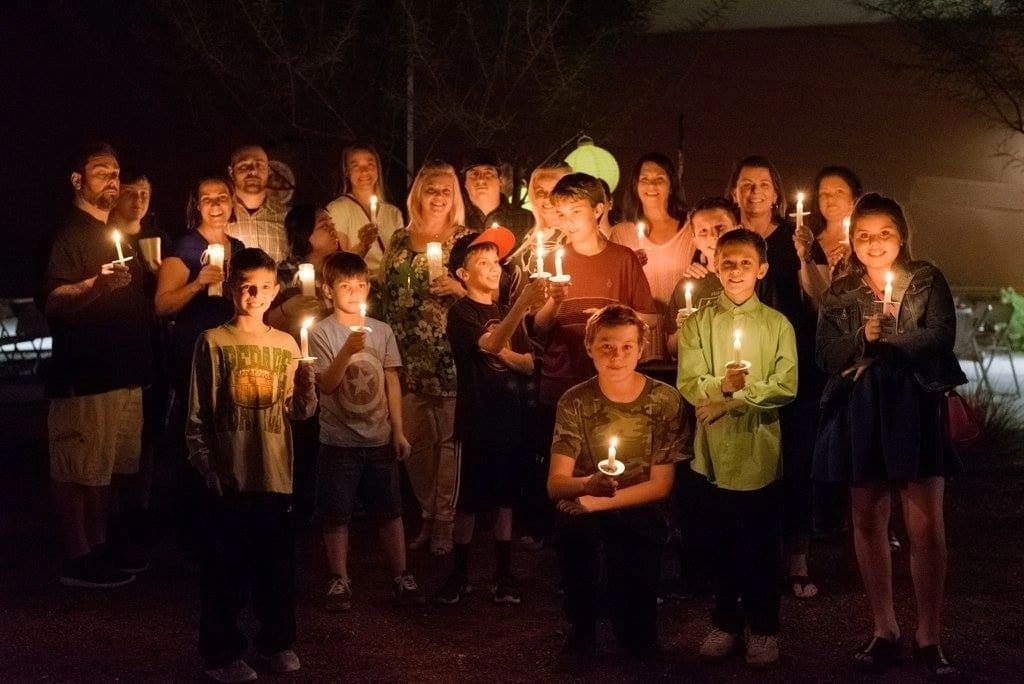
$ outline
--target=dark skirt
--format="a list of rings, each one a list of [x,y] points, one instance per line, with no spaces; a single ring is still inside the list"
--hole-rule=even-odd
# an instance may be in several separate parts
[[[822,410],[821,424],[816,441],[813,465],[813,478],[818,481],[854,484],[884,481],[903,482],[956,474],[963,466],[947,438],[940,417],[941,393],[925,391],[906,368],[883,362],[876,362],[855,382],[846,378],[842,387],[831,393],[829,402]]]

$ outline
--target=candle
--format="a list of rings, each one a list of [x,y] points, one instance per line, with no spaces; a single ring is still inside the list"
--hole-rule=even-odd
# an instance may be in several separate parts
[[[301,285],[302,296],[315,297],[315,269],[313,263],[301,263],[298,267],[298,275]]]
[[[616,470],[616,460],[618,440],[618,436],[612,436],[609,441],[608,454],[606,468],[610,471]]]
[[[379,208],[379,200],[377,195],[371,195],[369,202],[369,211],[370,223],[375,225],[377,221],[378,212]]]
[[[636,226],[637,228],[637,234],[638,244],[641,243],[645,235],[645,225],[643,221],[638,221]]]
[[[207,259],[209,264],[223,269],[225,254],[224,245],[217,243],[208,245],[206,251]],[[223,296],[223,283],[211,283],[208,287],[208,296]]]
[[[307,317],[302,323],[300,333],[300,354],[302,359],[309,359],[309,329],[313,324],[315,319],[312,317]]]
[[[440,242],[428,242],[426,248],[426,252],[428,267],[428,276],[431,283],[443,275],[443,266],[442,261],[443,257],[442,246]]]
[[[797,228],[802,228],[803,224],[803,211],[804,193],[801,192],[797,193],[796,216],[796,222]]]
[[[560,247],[556,252],[555,268],[556,270],[556,277],[561,278],[563,277],[563,265],[564,249]]]
[[[740,364],[742,363],[741,345],[741,330],[737,328],[734,329],[733,348],[733,359],[735,363]]]
[[[843,219],[844,238],[844,242],[848,244],[850,243],[850,235],[851,217],[848,216]]]
[[[894,275],[892,271],[885,271],[885,281],[883,301],[884,305],[892,305],[892,299]]]
[[[122,237],[120,231],[115,229],[112,233],[113,240],[115,244],[117,255],[117,263],[123,264],[125,260],[122,249]]]
[[[692,311],[693,307],[692,302],[693,282],[687,281],[684,286],[685,303],[685,307],[688,311]]]
[[[538,227],[535,233],[535,240],[536,244],[535,248],[536,258],[536,274],[539,275],[544,273],[544,266],[543,262],[544,254],[544,238],[542,230]]]
[[[359,307],[361,319],[361,327],[365,329],[366,325],[367,308],[367,304],[364,302],[360,303]]]

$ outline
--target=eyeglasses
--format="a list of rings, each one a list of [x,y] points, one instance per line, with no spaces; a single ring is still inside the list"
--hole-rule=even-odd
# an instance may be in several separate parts
[[[497,172],[492,169],[485,169],[481,170],[469,170],[466,175],[467,179],[472,181],[477,180],[482,180],[487,181],[496,180],[499,176]]]

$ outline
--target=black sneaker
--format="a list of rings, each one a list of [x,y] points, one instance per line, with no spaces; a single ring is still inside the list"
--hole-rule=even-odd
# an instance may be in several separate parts
[[[400,604],[405,605],[425,604],[425,598],[413,575],[409,572],[405,572],[393,581],[393,591],[396,598]]]
[[[135,580],[135,576],[113,568],[102,559],[101,555],[94,551],[81,557],[64,561],[59,581],[63,586],[89,588],[113,588],[127,585]]]
[[[513,577],[504,577],[497,580],[492,593],[492,599],[495,604],[506,604],[517,605],[521,603],[521,595],[515,585]]]
[[[447,579],[433,599],[435,603],[447,605],[453,605],[458,603],[464,597],[472,593],[472,586],[464,579],[452,573]]]

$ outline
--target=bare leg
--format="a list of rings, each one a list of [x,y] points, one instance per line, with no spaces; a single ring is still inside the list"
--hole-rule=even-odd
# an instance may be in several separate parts
[[[399,577],[407,570],[404,529],[402,518],[398,516],[381,524],[379,531],[379,538],[385,552],[389,565],[392,579]]]
[[[91,546],[86,532],[85,513],[85,486],[65,482],[53,481],[54,496],[58,511],[61,528],[61,536],[66,558],[78,558],[90,552]]]
[[[900,635],[893,607],[891,558],[888,534],[888,526],[891,509],[890,491],[887,482],[851,488],[851,507],[855,546],[858,563],[872,615],[875,636],[891,639]]]
[[[324,527],[323,536],[330,572],[340,577],[344,580],[348,580],[347,560],[349,536],[349,529],[347,525]]]
[[[905,523],[910,542],[910,564],[916,599],[918,621],[916,635],[917,643],[922,646],[939,644],[941,632],[941,615],[944,599],[947,558],[944,522],[943,501],[945,480],[940,477],[934,477],[921,482],[910,482],[901,490]]]

